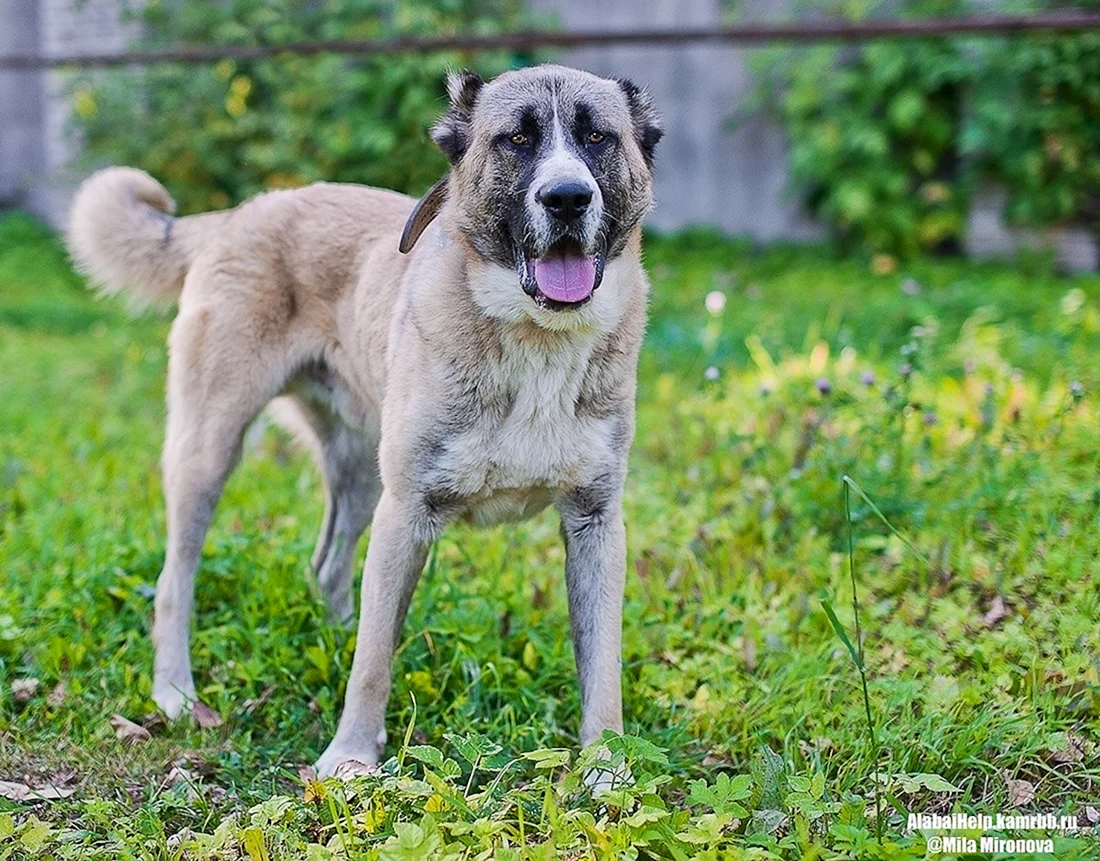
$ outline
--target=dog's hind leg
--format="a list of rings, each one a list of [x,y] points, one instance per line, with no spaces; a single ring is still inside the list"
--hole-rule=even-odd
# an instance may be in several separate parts
[[[312,559],[312,567],[332,621],[348,625],[353,622],[355,610],[351,592],[354,560],[359,540],[370,522],[382,488],[378,467],[378,434],[352,428],[323,405],[299,394],[275,399],[270,414],[311,450],[323,478],[325,490],[324,516]]]
[[[345,426],[323,439],[323,468],[328,498],[327,508],[331,515],[331,524],[327,524],[320,540],[328,539],[323,558],[314,560],[315,569],[331,620],[345,624],[353,622],[355,610],[351,592],[353,568],[358,541],[371,520],[381,492],[381,480],[378,472],[377,445],[373,440]]]
[[[195,696],[190,659],[190,627],[195,577],[206,533],[225,482],[237,462],[244,430],[281,385],[279,362],[275,356],[265,361],[261,343],[242,344],[239,335],[242,328],[229,309],[219,308],[217,314],[203,307],[182,313],[171,327],[168,385],[168,425],[162,462],[168,535],[164,567],[157,583],[153,631],[154,657],[153,699],[170,719],[180,716]]]

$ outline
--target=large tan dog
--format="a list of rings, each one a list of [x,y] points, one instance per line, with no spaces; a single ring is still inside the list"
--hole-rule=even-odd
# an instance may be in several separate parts
[[[392,656],[416,581],[433,540],[457,517],[484,525],[529,517],[552,503],[559,509],[567,550],[566,581],[582,700],[581,743],[621,726],[620,636],[626,552],[621,497],[633,427],[636,364],[645,324],[647,281],[640,259],[640,223],[652,204],[651,159],[661,131],[648,98],[634,85],[554,65],[505,73],[488,83],[467,72],[449,80],[450,106],[431,134],[453,163],[450,176],[419,203],[392,192],[330,183],[264,194],[232,210],[176,219],[168,193],[144,172],[122,168],[103,170],[84,183],[74,203],[68,240],[74,260],[101,288],[149,302],[179,300],[169,341],[168,418],[163,463],[168,532],[166,558],[156,592],[154,699],[170,718],[180,716],[196,698],[188,649],[194,582],[204,537],[223,486],[239,457],[243,432],[266,404],[313,447],[327,488],[326,512],[313,563],[333,616],[352,617],[351,568],[358,538],[373,523],[363,580],[356,652],[337,734],[317,764],[323,776],[347,761],[377,764],[382,750]]]

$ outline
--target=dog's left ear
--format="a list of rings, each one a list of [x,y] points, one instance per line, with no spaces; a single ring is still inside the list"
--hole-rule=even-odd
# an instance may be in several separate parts
[[[473,110],[478,96],[485,82],[478,74],[469,71],[451,72],[448,77],[447,88],[450,99],[450,107],[431,130],[431,137],[454,165],[459,161],[469,145],[471,131],[470,127]]]
[[[478,74],[468,71],[450,73],[446,84],[451,105],[431,130],[431,137],[454,165],[459,161],[469,145],[471,118],[478,94],[485,82]],[[407,220],[399,244],[400,253],[408,253],[414,246],[419,237],[440,211],[445,201],[450,177],[445,175],[417,202]]]
[[[630,110],[636,139],[647,165],[652,168],[656,146],[665,133],[649,93],[628,79],[617,79],[620,86],[625,93]]]

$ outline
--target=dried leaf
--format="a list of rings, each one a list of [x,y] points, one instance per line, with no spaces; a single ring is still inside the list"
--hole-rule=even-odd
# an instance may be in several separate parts
[[[1085,817],[1090,824],[1095,825],[1100,822],[1100,810],[1093,806],[1090,805],[1085,807]]]
[[[317,780],[317,773],[315,767],[312,765],[300,765],[297,770],[297,774],[300,780],[304,783]]]
[[[1007,607],[1002,597],[998,595],[994,597],[987,612],[982,616],[983,625],[988,629],[992,629],[1001,621],[1011,615],[1010,611]]]
[[[193,773],[179,765],[175,765],[171,770],[167,776],[165,785],[172,787],[179,785],[184,786],[184,794],[191,799],[197,799],[200,795],[197,787],[198,781],[198,777]]]
[[[1066,749],[1052,751],[1051,758],[1055,763],[1072,765],[1080,762],[1084,759],[1086,742],[1084,738],[1072,733],[1067,733],[1066,736],[1067,745]]]
[[[151,738],[150,732],[144,727],[118,714],[114,714],[110,720],[110,724],[114,728],[116,736],[123,741],[131,743],[136,743],[146,741]]]
[[[66,697],[67,690],[64,682],[59,682],[47,696],[47,702],[50,707],[57,708],[63,704]]]
[[[249,699],[244,702],[241,709],[242,713],[247,714],[257,709],[266,703],[276,689],[277,685],[268,685],[257,699]]]
[[[33,697],[39,688],[40,683],[37,678],[24,678],[14,680],[11,684],[11,690],[14,700],[19,703],[25,703]]]
[[[170,771],[167,776],[166,781],[170,786],[181,782],[191,784],[198,782],[198,777],[191,771],[179,765],[175,765]]]
[[[1022,779],[1013,779],[1006,776],[1005,780],[1009,791],[1009,805],[1013,807],[1021,807],[1031,803],[1034,799],[1036,794],[1034,784],[1029,781]]]
[[[192,717],[201,728],[206,729],[212,729],[222,726],[223,720],[221,716],[211,708],[200,701],[196,700],[192,706]]]
[[[24,783],[0,780],[0,797],[17,802],[30,802],[61,799],[68,797],[75,792],[75,787],[46,786],[37,788],[31,787]]]

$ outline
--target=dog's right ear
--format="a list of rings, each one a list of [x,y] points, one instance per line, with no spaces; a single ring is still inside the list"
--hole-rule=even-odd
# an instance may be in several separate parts
[[[431,137],[454,165],[459,161],[469,145],[472,113],[478,96],[485,82],[477,73],[466,71],[449,73],[447,87],[451,105],[431,131]]]

